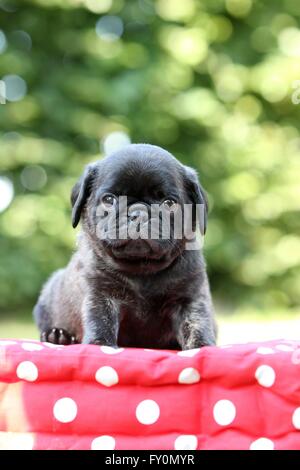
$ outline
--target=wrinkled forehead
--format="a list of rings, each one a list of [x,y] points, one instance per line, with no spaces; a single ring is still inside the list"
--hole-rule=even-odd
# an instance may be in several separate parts
[[[103,191],[111,192],[117,195],[126,195],[138,198],[149,196],[149,197],[157,195],[158,197],[170,194],[179,195],[182,189],[182,179],[177,165],[159,159],[155,160],[133,160],[104,162],[102,176],[100,179],[100,189]]]

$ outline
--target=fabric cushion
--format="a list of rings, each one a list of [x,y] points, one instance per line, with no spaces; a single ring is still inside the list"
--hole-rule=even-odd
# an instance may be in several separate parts
[[[206,348],[181,352],[160,350],[122,349],[85,345],[59,346],[27,340],[0,340],[0,449],[148,449],[155,450],[179,449],[300,449],[300,342],[284,341]]]

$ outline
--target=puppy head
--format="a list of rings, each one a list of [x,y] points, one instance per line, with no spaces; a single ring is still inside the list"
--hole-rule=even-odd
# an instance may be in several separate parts
[[[82,176],[73,188],[71,199],[73,208],[72,217],[73,227],[76,227],[82,218],[83,228],[93,242],[93,246],[109,264],[124,272],[145,275],[167,269],[184,250],[187,239],[186,222],[189,218],[193,237],[196,223],[196,207],[202,207],[199,222],[200,230],[203,236],[206,230],[207,199],[194,170],[181,164],[168,152],[158,147],[144,144],[133,144],[97,162],[87,166]],[[192,210],[186,211],[186,207]]]

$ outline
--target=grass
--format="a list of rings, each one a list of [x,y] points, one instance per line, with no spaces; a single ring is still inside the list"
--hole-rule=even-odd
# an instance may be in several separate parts
[[[249,341],[262,341],[274,339],[300,339],[300,311],[276,311],[272,314],[264,312],[251,310],[240,312],[234,315],[217,314],[217,320],[219,329],[218,340],[218,344],[222,344],[241,343]],[[30,314],[17,319],[6,317],[0,320],[0,337],[5,338],[14,338],[39,339],[39,334]]]
[[[0,337],[5,338],[17,338],[38,339],[39,337],[38,331],[33,321],[20,320],[16,321],[16,320],[5,319],[0,321]]]

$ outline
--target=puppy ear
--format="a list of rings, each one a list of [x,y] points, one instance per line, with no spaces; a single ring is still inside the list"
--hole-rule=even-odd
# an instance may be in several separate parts
[[[208,206],[208,201],[206,193],[202,187],[199,182],[198,176],[195,170],[187,166],[184,166],[185,174],[186,189],[194,205],[201,204],[203,208],[201,212],[198,212],[199,218],[200,231],[202,235],[205,235],[207,226]]]
[[[73,188],[71,194],[71,203],[73,208],[72,213],[72,224],[73,228],[76,228],[80,220],[81,214],[84,206],[91,192],[92,183],[96,174],[96,164],[91,164],[86,167],[83,174]]]

